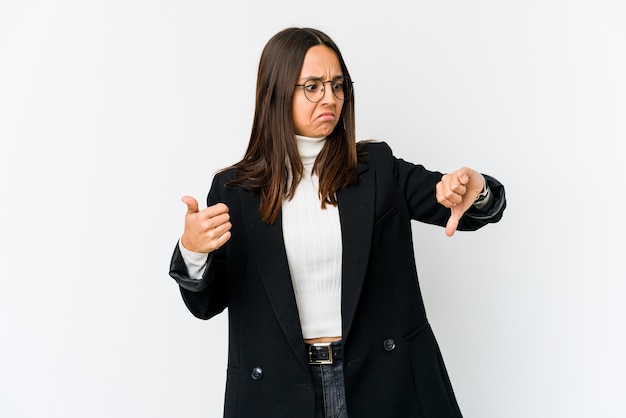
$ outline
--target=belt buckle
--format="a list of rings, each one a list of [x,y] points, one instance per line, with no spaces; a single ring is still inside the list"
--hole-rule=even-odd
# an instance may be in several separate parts
[[[323,365],[332,364],[333,362],[332,343],[330,342],[324,342],[320,343],[315,343],[311,344],[311,347],[309,350],[309,364],[318,364]],[[312,359],[312,355],[311,348],[314,347],[325,347],[328,353],[328,359],[316,360],[318,359],[314,360]]]

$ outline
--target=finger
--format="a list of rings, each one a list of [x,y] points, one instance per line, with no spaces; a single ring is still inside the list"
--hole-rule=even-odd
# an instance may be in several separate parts
[[[215,217],[223,214],[227,214],[229,212],[229,208],[226,204],[222,203],[217,203],[204,209],[203,212],[205,212],[208,217]]]
[[[218,240],[216,242],[217,245],[216,248],[217,249],[221,248],[230,238],[231,237],[231,233],[232,232],[228,231],[227,232],[220,236]]]
[[[456,173],[455,175],[444,175],[441,180],[436,186],[436,197],[439,203],[449,208],[461,203],[463,196],[467,191],[466,186],[461,181]]]
[[[441,181],[436,184],[436,198],[438,202],[439,203],[444,206],[444,207],[449,208],[453,206],[453,202],[452,202],[447,198],[446,193],[444,190],[444,182],[445,176],[444,176]]]
[[[215,236],[219,236],[220,235],[231,228],[230,217],[228,213],[224,213],[204,220],[200,225],[203,231],[207,231],[211,233]]]
[[[450,202],[450,206],[448,207],[453,207],[463,202],[463,195],[458,193],[451,191],[446,195],[446,199]]]
[[[465,186],[468,182],[470,178],[470,173],[469,173],[467,168],[463,168],[459,170],[458,169],[456,177],[460,185]]]
[[[193,228],[188,233],[184,233],[181,238],[181,242],[186,249],[200,253],[206,253],[211,252],[219,248],[227,242],[230,238],[231,234],[230,230],[232,226],[230,222],[226,222],[216,226],[207,227],[206,224],[202,224],[200,228]]]
[[[230,223],[227,227],[221,226],[211,231],[206,237],[207,239],[205,243],[206,252],[211,252],[216,250],[220,248],[230,239],[231,235],[230,228]]]
[[[467,188],[466,185],[459,180],[459,183],[451,190],[456,194],[462,196],[467,192]]]
[[[456,192],[450,189],[444,190],[443,186],[439,192],[438,190],[437,197],[437,201],[444,206],[448,208],[454,207],[462,202],[463,198],[462,194]]]
[[[196,199],[190,196],[184,196],[180,199],[187,205],[187,214],[191,214],[199,212],[198,207],[198,203]]]
[[[448,237],[452,237],[454,234],[458,226],[459,222],[459,218],[457,214],[456,215],[456,211],[452,210],[451,215],[446,225],[445,232]]]

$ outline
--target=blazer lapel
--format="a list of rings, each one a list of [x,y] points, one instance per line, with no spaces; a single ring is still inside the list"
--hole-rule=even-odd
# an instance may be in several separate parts
[[[367,170],[367,165],[359,164],[359,182],[355,185],[340,190],[337,194],[338,205],[341,222],[343,251],[342,262],[342,332],[344,340],[348,337],[358,303],[366,272],[371,244],[374,215],[375,193],[375,173]]]
[[[303,367],[309,368],[305,361],[305,349],[292,281],[290,274],[282,232],[282,213],[280,213],[275,223],[271,225],[264,223],[259,214],[259,200],[254,194],[243,191],[241,200],[247,229],[250,239],[249,244],[262,282],[273,309],[275,315],[285,335],[297,357],[301,360]]]

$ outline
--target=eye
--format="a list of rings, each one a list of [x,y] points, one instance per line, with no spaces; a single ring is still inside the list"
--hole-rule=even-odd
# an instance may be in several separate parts
[[[339,77],[335,79],[334,79],[332,83],[332,88],[334,92],[339,92],[343,91],[344,87],[344,77]]]
[[[319,91],[322,87],[322,84],[320,80],[308,80],[304,85],[304,89],[308,92],[315,92]]]

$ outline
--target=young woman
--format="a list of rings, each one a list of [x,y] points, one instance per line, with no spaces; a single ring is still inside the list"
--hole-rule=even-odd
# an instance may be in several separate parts
[[[466,167],[444,175],[395,157],[385,142],[356,142],[353,87],[347,67],[337,46],[326,34],[312,28],[288,28],[274,35],[265,46],[258,69],[255,117],[248,147],[242,160],[215,175],[204,210],[193,197],[183,196],[187,209],[184,232],[174,250],[170,273],[180,287],[185,304],[194,315],[205,320],[229,308],[229,349],[224,416],[229,417],[274,418],[363,417],[461,417],[442,358],[426,315],[418,284],[411,230],[411,220],[441,225],[450,237],[457,230],[473,230],[500,220],[505,207],[504,187],[495,179]]]

